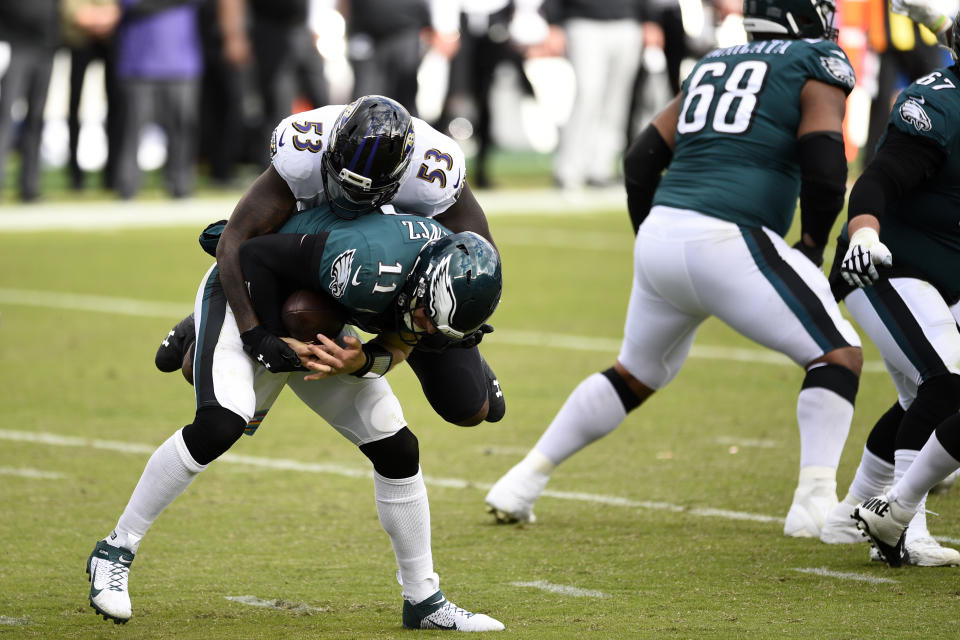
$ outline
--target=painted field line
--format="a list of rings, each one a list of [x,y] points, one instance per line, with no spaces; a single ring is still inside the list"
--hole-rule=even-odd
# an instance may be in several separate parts
[[[34,479],[63,479],[67,477],[60,473],[45,471],[29,468],[20,468],[4,466],[0,466],[0,475],[16,476]]]
[[[23,232],[54,231],[83,232],[132,228],[149,228],[202,226],[219,219],[228,218],[243,193],[239,192],[218,197],[192,198],[180,200],[139,201],[134,203],[116,201],[61,203],[53,202],[26,204],[6,203],[0,213],[0,232]],[[626,195],[623,186],[573,194],[567,194],[555,189],[497,190],[479,190],[474,193],[488,216],[508,215],[515,217],[530,215],[553,217],[582,214],[615,209],[626,209]],[[624,212],[624,233],[628,233],[628,219]]]
[[[666,511],[702,517],[714,517],[735,520],[782,524],[784,519],[780,517],[719,509],[682,506],[664,502],[635,500],[617,496],[579,492],[554,491],[549,489],[542,492],[543,497],[601,505],[630,508]],[[232,454],[228,452],[218,459],[219,463],[298,472],[327,474],[355,478],[372,478],[372,472],[369,467],[350,466],[328,463],[310,463],[291,460]],[[0,440],[27,442],[41,445],[100,449],[125,453],[152,454],[157,445],[91,439],[48,433],[40,433],[9,430],[0,430]],[[474,489],[488,491],[492,484],[475,482],[457,478],[429,476],[423,477],[426,483],[433,486],[455,489]]]
[[[180,319],[193,308],[188,304],[166,303],[127,298],[60,292],[0,288],[0,305],[11,305],[158,318]],[[495,337],[488,340],[523,347],[540,347],[581,351],[619,353],[621,339],[565,334],[498,329]],[[744,348],[732,348],[704,345],[694,345],[690,354],[691,358],[796,367],[794,363],[781,354],[764,349]],[[877,373],[887,373],[881,362],[865,362],[863,368],[864,372]]]
[[[833,571],[822,567],[820,568],[794,568],[794,571],[826,577],[830,577],[845,580],[850,580],[878,584],[898,584],[897,580],[889,578],[879,577],[849,572],[843,572]]]
[[[774,440],[766,439],[757,439],[743,438],[731,436],[719,436],[714,439],[716,443],[723,445],[731,445],[739,447],[762,448],[778,448],[783,446],[783,443]]]
[[[226,600],[246,605],[282,611],[301,612],[330,612],[329,608],[316,607],[302,603],[295,603],[287,602],[281,599],[263,599],[250,595],[242,596],[225,596]]]
[[[600,591],[584,589],[572,586],[562,585],[551,583],[541,580],[530,582],[514,582],[510,583],[512,586],[534,588],[545,591],[558,594],[576,597],[605,598],[609,596]]]

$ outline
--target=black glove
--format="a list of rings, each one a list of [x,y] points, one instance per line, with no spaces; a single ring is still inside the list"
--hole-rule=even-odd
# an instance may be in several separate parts
[[[808,247],[801,239],[794,244],[792,248],[798,250],[806,257],[818,267],[822,267],[823,263],[823,257],[824,247]]]
[[[458,348],[472,348],[480,344],[485,334],[493,333],[494,327],[491,325],[484,323],[474,332],[466,336],[462,339],[454,343]]]
[[[269,371],[274,373],[304,370],[299,357],[288,344],[259,325],[242,333],[240,337],[244,345],[243,349],[253,360],[261,364]]]

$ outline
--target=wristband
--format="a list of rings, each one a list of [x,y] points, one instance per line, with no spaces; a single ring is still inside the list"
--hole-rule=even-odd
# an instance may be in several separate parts
[[[356,377],[363,378],[379,378],[386,374],[392,364],[393,356],[391,351],[379,344],[371,342],[362,345],[362,350],[366,356],[366,362],[360,369],[350,374]]]

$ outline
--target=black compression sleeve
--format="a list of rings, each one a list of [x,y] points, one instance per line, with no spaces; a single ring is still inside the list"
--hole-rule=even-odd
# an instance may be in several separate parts
[[[662,171],[666,168],[672,157],[672,151],[655,126],[651,124],[646,127],[631,145],[624,157],[624,172],[628,209],[635,233],[639,226],[649,213],[655,191],[659,183]]]
[[[271,234],[248,239],[241,244],[239,251],[240,262],[250,299],[263,327],[278,336],[286,335],[281,314],[282,302],[281,295],[293,288],[304,288],[320,290],[319,263],[328,233],[312,235],[290,234]]]
[[[839,213],[843,208],[846,186],[847,168],[842,133],[833,131],[820,131],[806,134],[797,140],[802,182],[800,194],[801,224],[802,233],[809,234],[816,247],[822,249],[827,243],[830,231]]]
[[[906,192],[933,176],[942,166],[946,158],[946,150],[929,138],[906,134],[891,125],[876,155],[852,188],[848,205],[848,218],[863,214],[870,214],[880,218],[888,205],[896,201]]]

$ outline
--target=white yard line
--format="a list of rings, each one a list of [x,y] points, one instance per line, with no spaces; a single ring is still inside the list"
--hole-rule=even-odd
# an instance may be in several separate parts
[[[64,479],[66,476],[60,473],[40,470],[29,468],[20,468],[16,467],[0,466],[0,475],[16,476],[21,477],[35,479]]]
[[[246,605],[282,611],[303,612],[329,612],[331,609],[311,606],[301,603],[292,603],[284,601],[281,599],[263,599],[250,595],[242,596],[225,596],[226,600]]]
[[[541,580],[531,582],[512,582],[511,586],[534,588],[552,593],[576,597],[605,598],[609,596],[600,591],[584,589],[573,586],[554,584]]]
[[[218,197],[130,202],[112,201],[67,203],[53,202],[26,205],[16,203],[4,204],[0,211],[0,232],[72,231],[77,232],[140,228],[199,226],[230,216],[241,195],[237,193]],[[624,209],[624,232],[628,234],[625,192],[622,187],[585,192],[571,195],[552,189],[477,191],[476,195],[487,216],[509,215],[515,217],[526,215],[548,216],[573,215],[613,209]]]
[[[188,304],[168,303],[127,298],[63,292],[0,288],[0,305],[22,306],[159,318],[178,319],[187,314],[193,308]],[[618,353],[622,341],[618,338],[609,338],[556,333],[498,329],[490,340],[517,346],[584,351]],[[732,361],[781,366],[797,366],[781,354],[764,349],[723,347],[706,345],[694,345],[691,350],[690,357],[699,359]],[[876,373],[887,373],[881,362],[865,362],[863,372]]]
[[[898,584],[898,581],[890,578],[878,577],[867,575],[848,572],[843,572],[833,571],[822,567],[820,568],[793,568],[797,572],[835,578],[845,580],[850,580],[878,584]]]

